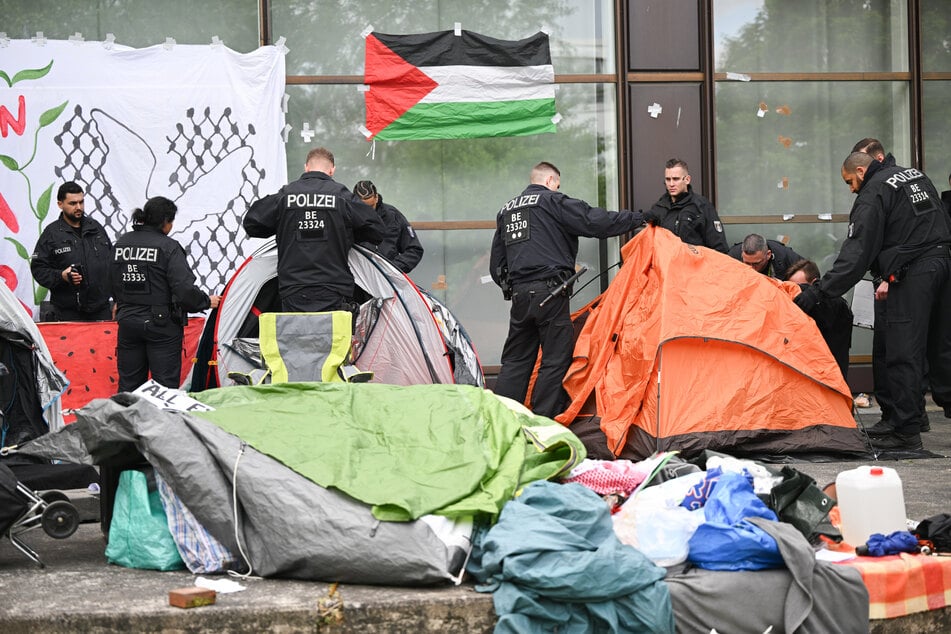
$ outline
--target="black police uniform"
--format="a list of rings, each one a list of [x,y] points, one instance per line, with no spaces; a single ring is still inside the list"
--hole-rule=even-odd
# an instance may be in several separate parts
[[[699,194],[692,192],[692,186],[688,185],[687,191],[674,202],[668,191],[654,204],[649,213],[658,219],[656,224],[674,233],[685,243],[704,246],[724,253],[728,252],[729,248],[718,213],[712,203]]]
[[[382,196],[378,194],[378,202],[376,210],[385,226],[385,235],[382,242],[377,246],[367,243],[363,245],[380,253],[405,273],[411,272],[417,265],[423,256],[424,250],[415,231],[404,215],[395,206],[384,203]]]
[[[84,216],[78,229],[73,228],[61,217],[49,224],[40,235],[31,258],[31,273],[38,284],[50,290],[50,312],[41,316],[42,321],[91,321],[112,319],[109,278],[112,243],[101,224],[91,218]],[[83,282],[77,286],[63,279],[62,271],[73,264],[83,276]]]
[[[284,312],[319,312],[333,310],[352,310],[355,282],[348,264],[348,253],[355,241],[366,241],[377,244],[384,238],[385,227],[379,216],[343,185],[336,182],[324,172],[310,171],[277,192],[252,204],[242,223],[250,237],[275,237],[278,250],[278,284]]]
[[[766,239],[767,249],[772,253],[772,257],[766,268],[762,273],[768,276],[782,281],[788,279],[788,269],[796,262],[804,258],[791,248],[778,241]],[[730,249],[728,254],[735,259],[742,261],[742,243],[736,243]]]
[[[951,407],[951,222],[931,181],[917,169],[892,166],[873,161],[868,167],[851,212],[848,235],[831,270],[824,275],[817,286],[807,288],[795,301],[805,307],[827,297],[839,297],[855,285],[867,270],[889,282],[884,330],[886,364],[893,408],[892,426],[901,434],[917,434],[924,414],[921,394],[924,364],[927,357],[933,398],[939,405]]]
[[[188,264],[185,252],[179,243],[166,235],[157,227],[137,225],[117,240],[114,251],[112,270],[112,289],[118,308],[117,364],[120,392],[133,391],[145,382],[150,372],[156,382],[172,389],[181,385],[181,362],[184,327],[188,312],[200,312],[210,307],[210,297],[195,285],[196,278]]]
[[[507,296],[509,285],[512,302],[508,335],[502,350],[501,365],[494,393],[524,402],[540,345],[542,357],[532,396],[532,411],[551,418],[564,410],[566,395],[561,383],[571,362],[573,347],[573,327],[570,319],[569,290],[552,298],[543,307],[539,305],[559,285],[573,274],[579,237],[607,238],[631,231],[643,222],[643,214],[629,211],[610,212],[533,183],[502,207],[497,216],[497,227],[491,247],[490,274]]]

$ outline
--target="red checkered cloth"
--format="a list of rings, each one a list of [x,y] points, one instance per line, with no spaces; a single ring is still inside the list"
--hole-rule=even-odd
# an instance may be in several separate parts
[[[869,592],[869,619],[887,619],[924,611],[938,609],[951,605],[951,557],[922,555],[903,553],[884,557],[860,557],[842,562],[838,565],[849,565],[858,569]]]

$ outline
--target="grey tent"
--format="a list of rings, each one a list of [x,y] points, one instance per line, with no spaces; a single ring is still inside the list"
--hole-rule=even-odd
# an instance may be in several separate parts
[[[14,445],[62,427],[63,421],[61,397],[68,385],[67,379],[54,365],[48,349],[37,327],[13,293],[5,284],[0,284],[0,396],[2,400],[0,416],[0,446]]]
[[[360,316],[354,324],[354,362],[361,370],[375,373],[373,382],[400,385],[453,383],[484,386],[484,377],[477,354],[466,332],[450,310],[437,299],[416,286],[411,279],[381,255],[355,245],[349,253],[349,265],[355,279],[361,304]],[[257,354],[258,314],[281,310],[277,291],[277,248],[273,238],[257,250],[239,267],[225,289],[220,306],[207,320],[190,384],[191,391],[234,384],[228,373],[247,374],[261,367]]]
[[[29,443],[19,451],[34,456],[59,459],[94,465],[134,446],[158,472],[197,520],[234,554],[244,553],[253,574],[262,576],[392,585],[424,585],[453,579],[462,572],[468,550],[468,535],[446,537],[439,527],[452,527],[446,518],[425,518],[410,522],[381,522],[372,515],[370,506],[340,492],[319,486],[282,464],[246,445],[242,440],[210,422],[186,413],[159,409],[146,400],[128,393],[108,399],[97,399],[77,412],[77,422]],[[232,490],[236,495],[238,512],[233,513]]]

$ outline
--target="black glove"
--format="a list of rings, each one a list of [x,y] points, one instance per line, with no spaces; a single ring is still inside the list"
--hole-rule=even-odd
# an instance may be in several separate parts
[[[811,314],[819,303],[821,298],[821,292],[818,287],[812,284],[800,284],[801,293],[794,298],[794,302],[807,314]]]
[[[643,214],[644,222],[652,226],[656,226],[661,222],[661,216],[656,210],[652,209],[647,212]]]

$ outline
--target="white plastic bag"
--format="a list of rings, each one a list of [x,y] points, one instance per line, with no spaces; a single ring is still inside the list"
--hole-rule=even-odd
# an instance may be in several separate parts
[[[636,495],[627,501],[613,517],[615,533],[621,542],[635,547],[656,564],[662,566],[672,566],[683,562],[687,559],[689,539],[704,520],[703,510],[691,511],[679,505],[689,489],[704,479],[706,472],[693,473],[653,486],[639,490]]]

